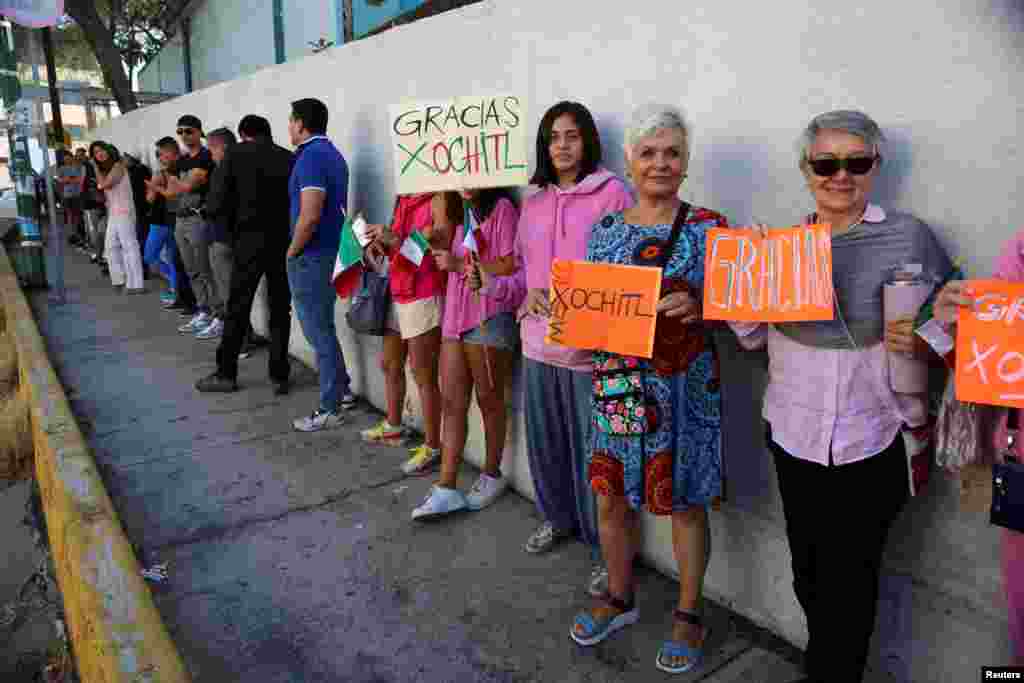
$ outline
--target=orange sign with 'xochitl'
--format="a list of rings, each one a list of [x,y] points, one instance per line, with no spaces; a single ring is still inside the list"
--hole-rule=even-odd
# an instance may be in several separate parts
[[[580,349],[601,350],[632,356],[650,358],[653,353],[657,303],[661,292],[661,268],[571,261],[557,259],[552,263],[550,298],[551,311],[546,342]]]

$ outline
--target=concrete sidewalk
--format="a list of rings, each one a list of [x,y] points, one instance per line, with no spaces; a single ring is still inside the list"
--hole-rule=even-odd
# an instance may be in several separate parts
[[[511,493],[485,512],[428,524],[411,524],[408,514],[429,489],[430,478],[406,479],[398,471],[406,451],[362,444],[357,433],[380,417],[370,409],[355,410],[342,430],[304,435],[291,430],[290,420],[313,409],[317,394],[315,373],[293,360],[294,391],[287,397],[272,396],[263,350],[241,364],[240,393],[202,396],[193,389],[195,380],[213,370],[216,342],[199,342],[176,332],[180,317],[160,308],[156,294],[128,297],[115,293],[96,267],[75,251],[67,259],[68,304],[51,308],[43,292],[33,295],[33,306],[53,359],[142,565],[168,562],[169,582],[153,586],[157,604],[197,683],[452,681],[691,681],[785,683],[798,677],[798,651],[718,606],[707,606],[712,631],[708,662],[699,673],[671,678],[653,669],[656,648],[668,632],[676,584],[650,570],[639,571],[640,623],[593,648],[579,648],[566,635],[573,616],[585,601],[583,585],[590,570],[586,548],[572,542],[541,558],[524,553],[520,546],[538,521],[533,504]],[[476,473],[467,471],[462,478],[466,486]]]

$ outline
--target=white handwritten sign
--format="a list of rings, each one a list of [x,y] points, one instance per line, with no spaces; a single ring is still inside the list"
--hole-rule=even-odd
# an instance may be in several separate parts
[[[395,177],[399,195],[473,188],[526,185],[528,181],[526,155],[526,102],[522,96],[503,94],[459,97],[447,100],[408,102],[391,107],[391,132],[395,165]]]

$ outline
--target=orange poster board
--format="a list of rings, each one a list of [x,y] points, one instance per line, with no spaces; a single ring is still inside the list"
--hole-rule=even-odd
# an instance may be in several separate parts
[[[833,306],[831,228],[827,225],[810,225],[780,229],[769,229],[765,238],[755,229],[712,229],[708,231],[705,264],[703,316],[705,320],[768,322],[830,320],[834,318]]]
[[[955,381],[957,400],[967,402],[1024,408],[1024,284],[990,280],[970,282],[976,303],[973,309],[963,309],[959,312],[956,346],[956,376]]]
[[[661,298],[661,268],[571,261],[557,259],[552,263],[550,298],[551,312],[546,342],[580,349],[599,350],[650,359],[653,353],[657,301]]]

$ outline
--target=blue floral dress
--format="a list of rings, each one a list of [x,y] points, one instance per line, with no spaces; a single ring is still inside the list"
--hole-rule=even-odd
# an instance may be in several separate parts
[[[622,436],[606,433],[592,426],[592,440],[588,473],[592,488],[599,494],[625,496],[632,507],[664,516],[693,506],[716,503],[722,492],[720,381],[718,361],[709,326],[704,323],[683,325],[676,319],[659,316],[657,323],[653,359],[638,359],[644,372],[642,382],[648,409],[655,410],[650,431],[640,436]],[[672,225],[642,226],[627,224],[621,212],[604,217],[593,229],[588,244],[588,261],[632,265],[656,265]],[[665,270],[662,293],[689,291],[698,301],[702,300],[707,229],[728,226],[724,217],[714,212],[692,207]],[[595,360],[605,360],[610,354],[597,352]]]

